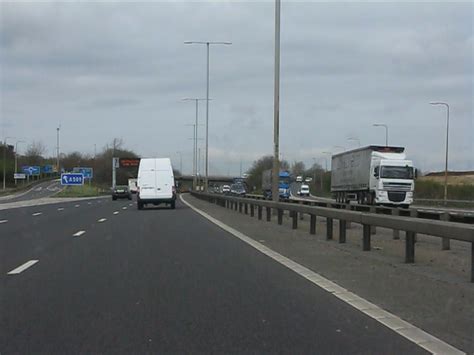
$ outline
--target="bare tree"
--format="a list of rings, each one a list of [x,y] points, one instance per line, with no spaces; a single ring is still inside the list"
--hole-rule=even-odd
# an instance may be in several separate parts
[[[28,147],[26,151],[22,160],[23,160],[25,164],[30,165],[40,165],[44,160],[44,156],[46,152],[46,146],[40,141],[33,141]]]

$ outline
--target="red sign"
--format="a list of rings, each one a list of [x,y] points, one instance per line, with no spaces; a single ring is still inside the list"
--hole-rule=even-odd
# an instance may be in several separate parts
[[[119,158],[119,166],[124,168],[131,167],[138,167],[140,162],[140,158]]]

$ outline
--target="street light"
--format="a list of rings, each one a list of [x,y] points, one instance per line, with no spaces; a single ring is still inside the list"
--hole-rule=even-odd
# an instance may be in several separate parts
[[[386,137],[385,142],[386,140],[386,146],[388,146],[388,125],[380,123],[376,123],[372,125],[375,127],[384,127],[385,129]]]
[[[279,172],[280,168],[279,153],[279,135],[280,93],[280,30],[281,0],[275,0],[275,34],[274,57],[274,140],[274,150],[272,176],[272,197],[273,201],[278,202],[279,200]]]
[[[6,156],[7,144],[7,140],[12,138],[14,137],[6,137],[4,138],[3,157],[3,191],[7,190],[6,189]]]
[[[207,53],[207,73],[206,78],[207,76],[206,89],[206,135],[205,168],[205,190],[207,193],[208,187],[208,166],[209,168],[208,159],[208,142],[209,120],[209,53],[210,45],[231,45],[231,42],[216,42],[204,41],[206,42],[198,41],[185,41],[184,44],[193,44],[206,45]]]
[[[447,111],[446,132],[446,140],[445,167],[445,173],[444,194],[444,203],[446,206],[447,202],[447,195],[448,175],[448,154],[449,134],[449,116],[450,118],[449,112],[450,114],[449,106],[447,103],[443,102],[430,102],[431,105],[442,105],[446,107]]]
[[[202,101],[207,99],[199,98],[184,98],[180,101],[195,101],[195,123],[194,127],[195,131],[195,137],[193,153],[193,171],[194,177],[193,182],[194,186],[197,186],[197,156],[198,126],[199,126],[198,121],[198,101]]]
[[[358,145],[359,148],[361,146],[360,141],[360,139],[353,137],[348,137],[347,140],[350,141],[357,141]]]
[[[15,146],[15,173],[19,172],[18,171],[18,144],[21,143],[26,143],[26,142],[22,140],[17,140]],[[17,180],[15,177],[15,185],[17,185]]]

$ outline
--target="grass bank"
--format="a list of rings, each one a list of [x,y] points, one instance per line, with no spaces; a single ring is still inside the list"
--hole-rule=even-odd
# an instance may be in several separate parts
[[[104,188],[92,185],[84,185],[82,186],[69,186],[64,189],[55,195],[53,197],[92,197],[109,194]]]

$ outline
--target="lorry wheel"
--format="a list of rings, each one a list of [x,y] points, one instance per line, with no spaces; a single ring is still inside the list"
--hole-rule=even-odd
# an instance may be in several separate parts
[[[116,196],[112,196],[112,200],[114,201],[118,199],[117,198]]]
[[[172,203],[171,201],[170,207],[171,209],[175,209],[175,201],[173,201]]]

